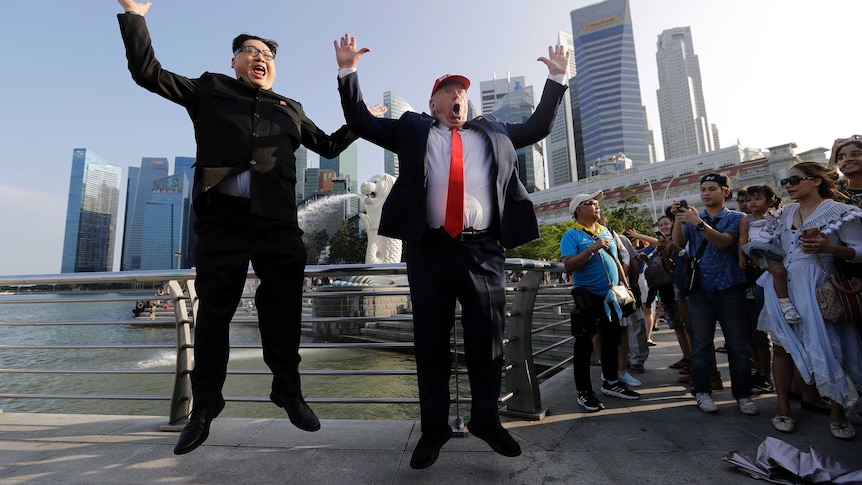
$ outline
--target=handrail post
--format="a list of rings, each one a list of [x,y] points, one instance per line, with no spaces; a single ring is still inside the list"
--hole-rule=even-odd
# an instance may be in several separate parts
[[[532,353],[532,329],[533,311],[539,286],[543,276],[543,271],[527,271],[516,288],[510,319],[507,324],[508,341],[505,352],[507,361],[512,364],[512,368],[506,372],[507,389],[514,394],[500,413],[528,420],[541,420],[545,415],[547,410],[542,408],[540,391]]]
[[[187,302],[190,298],[185,295],[178,281],[172,280],[167,283],[174,306],[177,337],[176,341],[177,349],[174,385],[171,399],[168,424],[160,427],[161,431],[180,431],[188,421],[188,416],[191,410],[192,402],[191,382],[190,375],[193,363],[193,350],[191,334],[191,325],[193,320],[189,318],[189,306]],[[187,284],[191,289],[194,284],[194,280],[189,280]],[[193,309],[196,302],[190,302]],[[194,291],[189,291],[190,295],[194,295]]]

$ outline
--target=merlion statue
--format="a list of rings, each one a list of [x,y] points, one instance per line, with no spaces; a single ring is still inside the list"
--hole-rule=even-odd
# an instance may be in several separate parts
[[[395,178],[389,174],[381,173],[372,177],[360,185],[360,191],[363,196],[364,213],[360,212],[359,216],[365,226],[368,239],[365,262],[370,264],[383,263],[397,263],[401,261],[402,245],[401,240],[378,235],[378,231],[381,219],[383,205],[395,182]]]

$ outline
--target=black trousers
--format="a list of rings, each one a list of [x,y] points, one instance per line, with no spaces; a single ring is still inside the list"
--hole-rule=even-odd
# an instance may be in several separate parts
[[[417,366],[422,432],[429,432],[448,427],[450,396],[451,356],[450,333],[454,326],[456,299],[461,302],[465,357],[472,396],[471,425],[485,429],[501,427],[497,404],[501,389],[505,316],[504,250],[494,237],[471,242],[453,240],[441,230],[429,230],[422,241],[410,244],[407,254],[407,265],[414,315],[414,343]]]
[[[222,390],[225,380],[229,354],[229,325],[241,299],[250,261],[260,282],[255,295],[264,360],[273,373],[272,391],[283,396],[301,395],[298,367],[301,358],[298,353],[301,331],[301,303],[306,253],[299,228],[279,221],[265,220],[251,215],[248,200],[220,195],[212,196],[209,206],[197,214],[195,229],[199,239],[196,254],[196,289],[199,299],[199,307],[195,327],[194,368],[191,375],[193,395],[196,407],[208,407],[223,399]]]
[[[584,334],[575,338],[573,354],[573,369],[576,387],[579,392],[592,390],[590,371],[590,359],[593,349],[592,337],[598,332],[601,336],[600,357],[604,379],[612,381],[618,379],[619,366],[618,361],[618,347],[620,343],[620,323],[616,314],[612,311],[610,320],[604,310],[604,298],[587,292],[590,298],[590,309],[580,312],[579,317],[584,319]]]

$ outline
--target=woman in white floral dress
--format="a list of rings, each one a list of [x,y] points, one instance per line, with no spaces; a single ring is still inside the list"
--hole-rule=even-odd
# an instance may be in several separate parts
[[[778,400],[778,413],[772,424],[781,431],[792,431],[793,427],[789,404],[790,386],[794,363],[805,383],[816,385],[822,394],[831,399],[830,432],[838,439],[853,439],[856,431],[846,418],[844,406],[849,404],[850,390],[847,378],[858,388],[862,387],[862,341],[855,326],[847,323],[823,320],[816,299],[816,288],[824,284],[826,276],[820,264],[833,275],[835,258],[856,262],[862,261],[862,211],[858,207],[836,202],[835,171],[814,162],[799,162],[792,166],[781,183],[795,203],[789,204],[777,215],[777,242],[785,253],[784,264],[787,268],[790,296],[802,316],[802,323],[789,325],[784,318],[768,272],[757,282],[765,288],[765,304],[758,327],[771,333],[774,343],[773,369]]]

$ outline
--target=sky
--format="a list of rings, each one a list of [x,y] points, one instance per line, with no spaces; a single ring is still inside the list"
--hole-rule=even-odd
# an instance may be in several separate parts
[[[372,51],[359,62],[360,83],[368,103],[382,103],[383,91],[393,91],[420,111],[425,110],[434,79],[445,73],[462,73],[474,82],[523,75],[540,95],[548,69],[535,59],[548,53],[560,30],[572,32],[570,11],[596,2],[589,0],[543,0],[527,4],[500,0],[440,0],[433,2],[394,0],[323,0],[315,2],[194,0],[156,0],[147,17],[156,55],[165,69],[193,78],[206,71],[230,74],[230,42],[242,32],[278,40],[276,92],[301,102],[308,116],[329,133],[344,124],[338,97],[333,42],[347,31]],[[128,72],[116,16],[122,10],[115,0],[83,0],[3,1],[0,5],[0,147],[0,275],[59,274],[73,148],[87,148],[124,169],[122,202],[128,166],[140,166],[142,157],[174,157],[196,155],[192,126],[184,109],[135,85]],[[690,25],[696,54],[699,58],[708,119],[719,127],[721,144],[762,148],[794,142],[799,152],[820,147],[830,148],[834,139],[862,132],[856,111],[859,107],[859,21],[862,5],[858,0],[787,1],[781,0],[630,0],[642,96],[662,161],[660,120],[657,109],[656,37],[665,29]],[[359,142],[360,182],[383,171],[383,151],[366,142]],[[115,261],[119,258],[123,205],[121,201]],[[475,105],[480,106],[478,88],[468,94]],[[310,154],[310,165],[316,166],[316,155]]]

